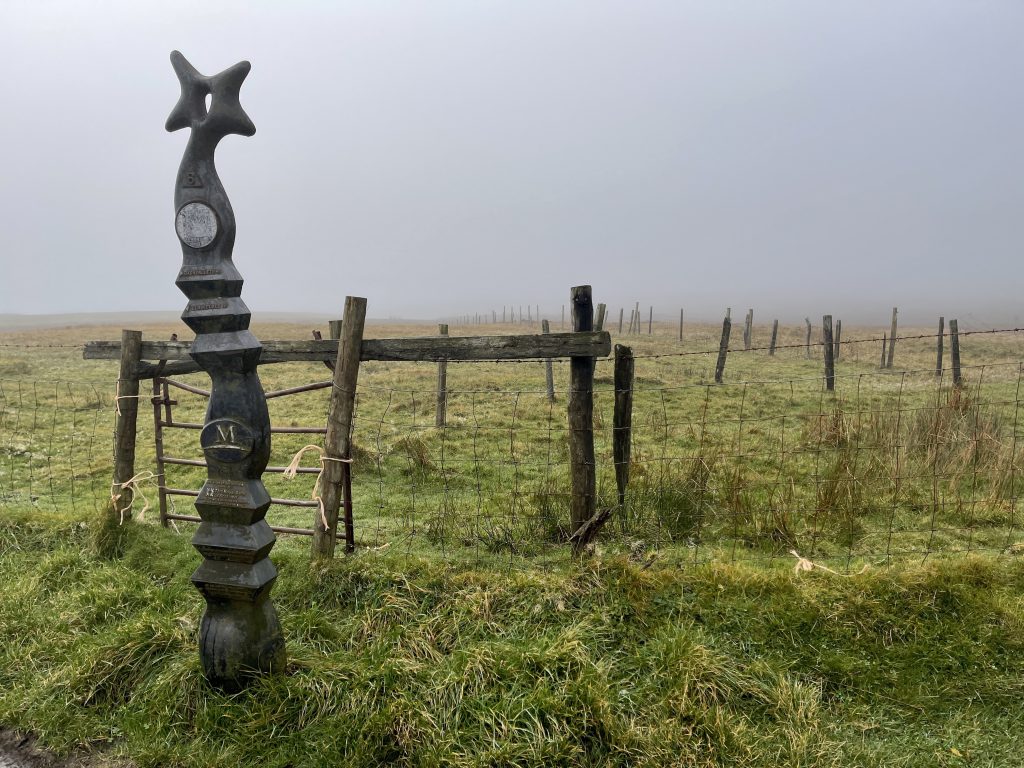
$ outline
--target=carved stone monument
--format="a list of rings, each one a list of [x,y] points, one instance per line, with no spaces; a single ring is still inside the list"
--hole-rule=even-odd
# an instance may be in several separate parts
[[[255,127],[239,103],[239,90],[251,67],[245,60],[214,76],[203,76],[176,50],[170,59],[181,86],[181,97],[166,122],[168,132],[188,127],[191,132],[177,176],[175,191],[175,229],[182,246],[183,262],[176,284],[189,300],[181,319],[197,334],[190,355],[212,378],[212,391],[200,440],[208,467],[208,478],[194,503],[202,519],[192,543],[205,559],[190,579],[208,602],[201,626],[200,652],[204,673],[212,685],[237,691],[250,675],[284,670],[285,650],[282,631],[269,594],[278,573],[268,555],[276,539],[264,516],[271,500],[260,478],[269,460],[271,439],[269,415],[256,368],[263,348],[249,330],[250,312],[240,297],[243,280],[231,259],[236,230],[233,211],[213,161],[218,142],[227,134],[254,135]]]

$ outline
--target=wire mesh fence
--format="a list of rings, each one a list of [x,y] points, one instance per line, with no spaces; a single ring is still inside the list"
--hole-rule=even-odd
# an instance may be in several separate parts
[[[763,347],[730,351],[730,374],[722,384],[713,383],[716,349],[636,348],[629,483],[620,506],[613,455],[614,384],[611,360],[597,360],[594,421],[598,506],[614,510],[598,546],[680,563],[806,557],[850,567],[859,562],[969,552],[1024,553],[1019,511],[1024,424],[1021,420],[1022,353],[1019,333],[1004,331],[1000,343],[971,351],[987,362],[963,366],[961,386],[928,362],[937,337],[924,334],[899,338],[904,368],[878,369],[874,337],[844,341],[834,392],[827,391],[818,360],[808,360],[799,327],[770,356]],[[425,363],[365,363],[360,375],[353,435],[353,492],[357,546],[365,551],[386,548],[427,556],[541,564],[565,552],[569,531],[570,471],[565,397],[568,363],[555,363],[556,399],[549,400],[543,360],[511,363],[448,363],[445,424],[436,426],[436,365]],[[6,508],[80,512],[109,502],[114,387],[64,381],[21,380],[0,378],[0,498]],[[271,422],[280,427],[321,426],[326,418],[328,391],[312,390],[270,400]],[[309,498],[314,494],[315,472],[287,480],[276,472],[263,478],[272,497]],[[294,386],[316,377],[308,364],[283,364],[261,370],[267,389]],[[271,464],[281,466],[318,434],[275,434]],[[166,466],[165,486],[198,489],[206,474],[200,466]],[[165,432],[166,453],[201,458],[194,431]],[[201,423],[206,399],[177,390],[174,418]],[[316,510],[272,507],[267,518],[275,525],[309,527]],[[152,432],[141,417],[136,469],[153,465]],[[188,499],[168,501],[178,512],[192,512]]]

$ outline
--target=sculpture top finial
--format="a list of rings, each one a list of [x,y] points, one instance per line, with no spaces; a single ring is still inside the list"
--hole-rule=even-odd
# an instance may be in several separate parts
[[[174,50],[169,57],[181,86],[181,96],[166,122],[166,130],[171,132],[184,128],[191,128],[194,133],[201,134],[215,142],[229,134],[252,136],[255,132],[255,126],[240,105],[239,91],[251,67],[249,61],[242,61],[216,75],[204,76],[190,64],[180,52]],[[206,95],[212,95],[210,109],[206,107]]]

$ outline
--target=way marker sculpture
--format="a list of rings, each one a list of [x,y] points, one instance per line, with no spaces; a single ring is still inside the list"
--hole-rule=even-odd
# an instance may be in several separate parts
[[[205,676],[218,687],[238,689],[247,674],[281,671],[285,666],[285,640],[269,593],[278,573],[268,556],[277,538],[264,518],[271,499],[260,478],[269,461],[271,436],[268,409],[257,372],[262,346],[248,329],[251,315],[240,296],[243,281],[232,260],[235,231],[234,213],[214,165],[214,153],[220,140],[230,134],[253,136],[256,128],[239,104],[239,90],[251,66],[246,60],[210,78],[202,75],[176,50],[170,58],[181,85],[181,96],[166,122],[166,130],[191,129],[177,177],[175,189],[175,230],[182,245],[183,263],[175,283],[190,301],[181,319],[197,334],[188,354],[212,379],[211,395],[199,441],[208,465],[208,478],[194,503],[202,519],[192,543],[205,559],[190,578],[208,604],[201,624],[200,651]]]
[[[234,213],[215,169],[214,154],[219,141],[228,134],[253,135],[256,129],[239,104],[239,90],[251,66],[243,61],[215,76],[203,76],[177,51],[170,57],[181,86],[181,97],[165,124],[169,132],[188,127],[191,132],[177,176],[175,191],[175,230],[182,245],[183,261],[176,283],[189,300],[181,319],[197,333],[194,341],[143,341],[140,331],[123,330],[121,342],[89,341],[83,350],[85,360],[120,360],[114,447],[113,488],[121,488],[110,509],[119,525],[131,521],[140,380],[152,380],[162,525],[174,520],[200,524],[192,540],[204,559],[191,578],[208,603],[201,626],[200,649],[203,671],[211,683],[227,690],[239,690],[252,675],[284,670],[285,638],[269,595],[277,573],[268,556],[277,538],[264,516],[273,502],[260,479],[269,462],[271,432],[324,432],[320,476],[322,493],[311,529],[277,528],[280,532],[313,536],[312,557],[333,557],[340,500],[345,499],[345,552],[354,552],[349,465],[349,440],[360,360],[434,362],[570,359],[574,370],[567,399],[567,415],[576,435],[570,455],[575,551],[586,547],[610,512],[596,509],[593,437],[593,358],[607,356],[612,348],[609,333],[593,331],[591,286],[572,287],[574,332],[557,334],[363,339],[366,299],[346,296],[340,339],[258,341],[249,331],[250,313],[240,296],[243,281],[232,260],[235,231]],[[271,427],[267,404],[257,373],[258,365],[299,361],[330,364],[333,379],[269,393],[273,397],[324,388],[331,390],[326,429]],[[175,422],[170,415],[169,385],[210,397],[204,424]],[[203,460],[166,456],[159,437],[162,428],[197,428]],[[208,478],[200,491],[168,487],[161,463],[208,467]],[[194,495],[199,517],[164,510],[166,495]],[[213,383],[209,391],[169,378],[200,371],[208,373]]]

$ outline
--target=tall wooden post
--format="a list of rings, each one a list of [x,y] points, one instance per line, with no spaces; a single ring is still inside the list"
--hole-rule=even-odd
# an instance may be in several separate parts
[[[625,495],[629,480],[631,453],[631,431],[634,373],[634,360],[631,348],[616,344],[614,351],[614,376],[615,396],[613,422],[613,453],[620,514],[624,511]]]
[[[117,414],[115,425],[114,462],[111,514],[118,524],[128,517],[134,494],[133,487],[124,485],[135,476],[135,463],[139,388],[138,369],[141,351],[142,332],[133,330],[122,330],[120,367],[117,385],[115,406]]]
[[[653,306],[650,306],[649,311],[648,335],[652,335],[653,329]]]
[[[749,309],[745,319],[744,334],[744,349],[749,351],[752,345],[752,332],[753,308]]]
[[[679,342],[683,342],[683,335],[684,313],[684,309],[681,308],[680,311],[679,330],[678,337]]]
[[[936,377],[941,378],[943,370],[943,358],[944,326],[944,316],[940,316],[939,321],[939,327],[937,339]]]
[[[624,309],[624,308],[620,308],[620,314],[619,318],[618,331],[619,335],[623,334]]]
[[[727,354],[731,328],[731,320],[728,313],[723,321],[723,324],[718,355],[716,363],[715,376],[715,382],[720,385],[723,381],[723,376],[726,359]]]
[[[806,328],[805,353],[805,357],[810,360],[811,357],[811,339],[812,327],[809,318],[805,318]]]
[[[953,382],[956,387],[962,386],[960,349],[958,331],[958,319],[951,319],[949,323],[949,327],[951,338],[951,360],[953,372]]]
[[[549,358],[545,360],[545,368],[547,395],[548,402],[554,403],[555,397],[553,377],[553,367],[552,360]],[[542,332],[547,335],[550,331],[549,321],[545,318],[542,322]]]
[[[886,359],[887,339],[887,335],[883,333],[882,345],[881,354],[880,365],[880,369],[886,369]]]
[[[893,307],[892,314],[891,325],[888,344],[888,354],[886,367],[890,369],[893,367],[894,361],[894,352],[897,330],[897,315],[898,307]]]
[[[593,428],[593,380],[595,364],[594,357],[571,357],[568,405],[569,439],[572,486],[571,507],[571,530],[575,532],[594,515],[596,504],[596,473]],[[592,331],[593,325],[592,286],[585,285],[571,288],[571,300],[573,332]]]
[[[826,386],[828,391],[834,391],[835,384],[834,361],[834,351],[832,315],[824,315],[823,320],[822,329],[824,356]]]
[[[841,345],[841,340],[842,324],[841,319],[837,319],[835,323],[834,348],[834,360],[837,361],[840,359]]]
[[[324,514],[314,514],[312,552],[313,557],[332,558],[335,548],[339,503],[344,498],[345,509],[344,520],[347,553],[354,551],[354,527],[351,504],[351,470],[349,462],[351,458],[351,433],[367,299],[348,296],[345,300],[343,320],[334,369],[320,479],[320,496]]]
[[[437,427],[444,427],[446,419],[446,399],[447,395],[446,378],[447,361],[443,360],[438,361],[435,425]],[[439,324],[439,335],[448,337],[449,329],[447,324]]]
[[[331,340],[336,340],[340,338],[342,325],[342,320],[329,320],[329,334]]]
[[[769,356],[774,356],[776,351],[778,331],[778,321],[776,318],[773,322],[772,331],[769,350]]]
[[[599,302],[597,310],[597,318],[595,322],[594,330],[602,332],[606,314],[606,304]]]

